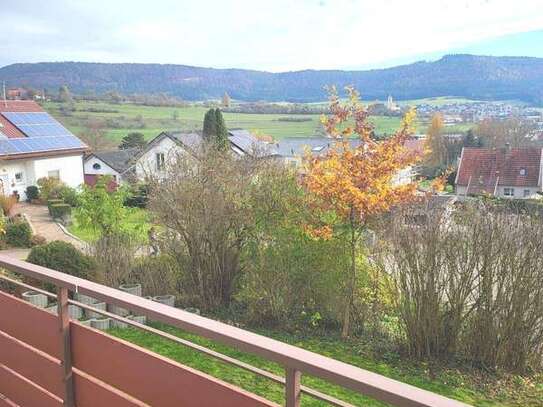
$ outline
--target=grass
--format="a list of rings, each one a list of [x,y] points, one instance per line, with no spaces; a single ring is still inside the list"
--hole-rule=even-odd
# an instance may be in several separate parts
[[[100,120],[105,122],[105,136],[116,143],[129,132],[136,131],[143,133],[147,139],[151,139],[162,131],[185,130],[192,130],[201,129],[203,118],[207,108],[200,105],[193,105],[185,107],[163,107],[143,106],[131,104],[114,104],[102,102],[89,102],[81,101],[75,103],[76,111],[69,115],[62,114],[60,103],[50,102],[44,103],[44,108],[59,120],[75,134],[79,136],[85,133],[89,120]],[[252,114],[238,113],[224,113],[225,121],[230,128],[241,128],[258,131],[276,138],[313,136],[319,133],[321,127],[319,115]],[[372,116],[370,120],[374,123],[377,134],[390,134],[399,127],[400,121],[399,117]],[[286,122],[277,120],[288,116],[309,118],[312,120],[301,122]],[[417,132],[424,132],[427,126],[426,122],[417,122]],[[116,110],[116,112],[106,113],[89,112],[88,109]],[[176,111],[176,119],[173,118]]]
[[[259,331],[259,333],[302,348],[331,357],[373,372],[477,406],[486,407],[525,406],[540,406],[543,399],[543,383],[516,377],[503,379],[467,372],[454,368],[445,368],[435,371],[426,364],[419,364],[394,356],[375,358],[358,342],[344,342],[332,335],[324,337],[299,336],[271,331]],[[109,333],[186,365],[243,388],[277,403],[283,403],[283,387],[265,379],[149,333],[130,328],[128,329],[113,329]],[[284,375],[283,369],[275,363],[164,325],[154,325],[165,331],[237,359],[279,375]],[[373,406],[386,406],[384,404],[316,378],[302,375],[303,384],[356,405]],[[303,395],[302,406],[321,406],[328,405]]]
[[[133,232],[135,236],[137,236],[139,241],[146,242],[148,238],[147,232],[148,234],[149,225],[148,213],[144,209],[136,208],[128,208],[128,216],[125,222],[126,230]],[[72,225],[68,227],[69,232],[87,242],[94,242],[100,237],[99,232],[91,228],[81,226],[77,222],[76,216],[73,216],[73,221]],[[73,211],[76,212],[77,208]]]

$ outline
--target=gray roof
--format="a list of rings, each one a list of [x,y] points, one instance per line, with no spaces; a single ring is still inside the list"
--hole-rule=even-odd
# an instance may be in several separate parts
[[[249,131],[241,129],[231,130],[230,129],[228,138],[232,145],[236,147],[244,153],[253,156],[261,158],[274,156],[278,155],[277,146],[274,144],[267,143],[260,140],[250,133]]]
[[[112,168],[118,172],[122,173],[129,169],[133,165],[134,157],[141,151],[137,148],[131,148],[127,149],[122,149],[102,151],[96,151],[91,154],[91,156],[95,156],[104,162]]]
[[[283,157],[290,157],[303,156],[308,149],[313,155],[322,155],[326,153],[332,145],[333,146],[336,140],[331,138],[319,137],[288,137],[290,138],[285,138],[279,141],[277,145],[278,154]],[[359,139],[353,139],[348,141],[353,149],[362,143]]]
[[[178,132],[174,133],[168,133],[170,136],[193,151],[197,151],[202,144],[203,140],[202,136],[196,133],[183,133]]]

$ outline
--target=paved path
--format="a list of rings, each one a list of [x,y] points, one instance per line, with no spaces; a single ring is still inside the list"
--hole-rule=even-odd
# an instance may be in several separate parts
[[[83,244],[78,240],[64,233],[60,227],[50,216],[46,205],[37,205],[25,203],[18,203],[12,211],[13,214],[20,213],[25,213],[31,222],[36,234],[43,236],[48,241],[61,240],[72,244],[81,249],[83,248]]]

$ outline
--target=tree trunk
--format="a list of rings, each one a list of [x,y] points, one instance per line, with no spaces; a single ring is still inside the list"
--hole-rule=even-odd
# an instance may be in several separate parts
[[[350,238],[351,252],[351,265],[349,278],[347,290],[347,294],[346,303],[344,311],[342,331],[341,336],[344,339],[348,337],[350,332],[350,317],[353,300],[355,292],[356,284],[356,242],[357,240],[355,227],[354,222],[354,212],[355,211],[351,210],[351,234]]]

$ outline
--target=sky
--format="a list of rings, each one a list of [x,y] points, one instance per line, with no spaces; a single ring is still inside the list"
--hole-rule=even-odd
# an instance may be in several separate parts
[[[384,67],[425,59],[432,60],[449,53],[472,53],[490,55],[519,55],[543,57],[543,0],[223,0],[0,0],[0,23],[3,33],[0,45],[0,66],[18,62],[70,61],[168,63],[224,68],[239,68],[263,70],[274,72],[307,69],[362,69]]]

